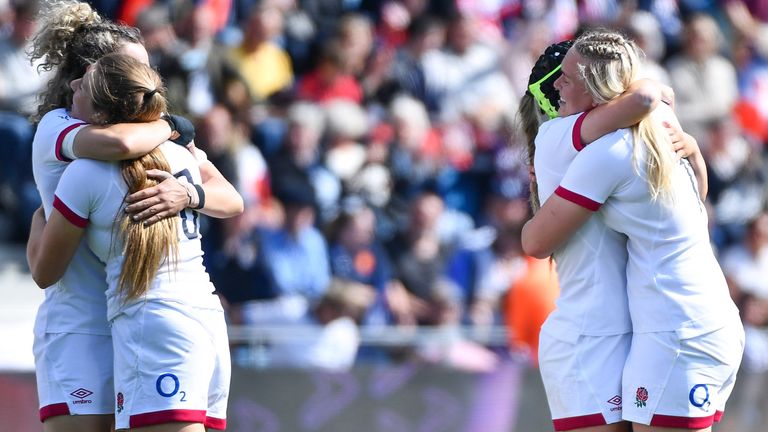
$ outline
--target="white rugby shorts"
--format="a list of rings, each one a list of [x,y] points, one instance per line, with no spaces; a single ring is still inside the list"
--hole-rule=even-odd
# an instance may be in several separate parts
[[[659,427],[698,429],[710,427],[722,417],[726,402],[732,391],[744,349],[744,331],[740,322],[735,322],[718,330],[683,340],[673,331],[635,334],[623,377],[624,420]]]
[[[99,335],[68,333],[35,333],[33,348],[35,362],[40,420],[44,421],[49,418],[60,415],[95,415],[112,414],[114,410],[113,365],[113,355],[112,338],[108,335]]]
[[[115,405],[116,429],[134,428],[174,422],[203,423],[207,429],[226,429],[226,415],[231,369],[228,340],[223,310],[193,307],[173,302],[149,301],[130,306],[113,320],[112,329],[115,359]]]
[[[541,332],[539,350],[539,365],[555,430],[563,431],[615,423],[622,421],[622,410],[621,383],[622,373],[631,343],[631,333],[603,336],[590,336],[582,335],[575,341],[567,341],[554,337],[546,332]]]

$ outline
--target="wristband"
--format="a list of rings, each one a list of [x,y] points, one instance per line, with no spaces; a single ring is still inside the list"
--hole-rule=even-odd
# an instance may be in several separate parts
[[[169,126],[171,130],[171,134],[172,134],[176,131],[176,127],[174,123],[172,118],[167,114],[162,114],[164,115],[161,115],[160,119],[166,121]]]
[[[205,193],[201,185],[196,184],[192,184],[197,192],[199,201],[197,206],[192,208],[196,209],[200,209],[204,208],[205,204]]]

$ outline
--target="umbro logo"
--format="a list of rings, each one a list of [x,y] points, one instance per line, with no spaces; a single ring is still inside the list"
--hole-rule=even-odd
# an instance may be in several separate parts
[[[80,399],[72,402],[78,404],[87,404],[93,402],[90,400],[86,400],[85,398],[93,394],[93,392],[83,388],[79,388],[76,390],[69,394],[74,397]]]
[[[621,411],[622,409],[622,400],[621,396],[617,395],[608,400],[607,402],[613,405],[615,405],[609,409],[611,410],[609,411]]]
[[[80,399],[83,399],[93,394],[94,393],[84,388],[80,388],[69,394]]]

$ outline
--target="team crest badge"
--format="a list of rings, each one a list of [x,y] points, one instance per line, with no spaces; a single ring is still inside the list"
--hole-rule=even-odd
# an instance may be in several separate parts
[[[636,394],[636,406],[639,407],[645,407],[648,399],[648,391],[643,387],[638,387]]]
[[[123,395],[121,392],[117,393],[116,400],[117,404],[116,411],[117,413],[121,413],[124,407],[124,397]]]

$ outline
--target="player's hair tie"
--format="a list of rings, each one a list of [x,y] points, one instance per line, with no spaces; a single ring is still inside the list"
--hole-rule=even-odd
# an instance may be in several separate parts
[[[152,97],[158,92],[158,90],[157,88],[149,91],[147,91],[145,92],[143,97],[144,101],[145,102],[149,100]]]

